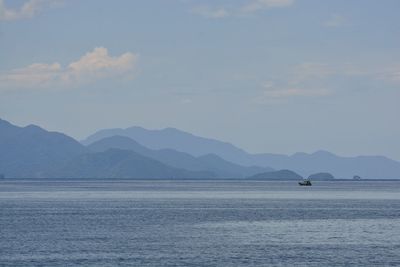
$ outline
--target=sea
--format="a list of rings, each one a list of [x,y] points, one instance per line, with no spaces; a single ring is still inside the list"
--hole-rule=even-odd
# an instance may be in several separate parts
[[[242,181],[228,180],[218,181],[202,180],[184,181],[92,180],[13,180],[5,179],[0,181],[0,266],[52,266],[224,266],[400,266],[400,181],[315,181],[312,187],[299,187],[296,181]]]

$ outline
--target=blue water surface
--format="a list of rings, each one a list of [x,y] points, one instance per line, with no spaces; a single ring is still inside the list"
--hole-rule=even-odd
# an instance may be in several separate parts
[[[0,266],[227,266],[400,266],[400,182],[353,181],[339,182],[315,182],[312,187],[299,187],[296,182],[220,181],[148,181],[102,180],[57,181],[41,180],[2,180],[0,184]]]

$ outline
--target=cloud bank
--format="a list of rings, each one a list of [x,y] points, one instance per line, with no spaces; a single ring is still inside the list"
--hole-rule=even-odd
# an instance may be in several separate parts
[[[244,5],[233,7],[217,7],[203,6],[197,7],[192,10],[193,13],[200,15],[207,18],[218,19],[225,18],[231,16],[241,16],[251,14],[263,10],[274,8],[284,8],[292,6],[294,4],[294,0],[254,0],[250,1]]]
[[[0,75],[0,89],[15,88],[31,88],[54,87],[77,86],[82,84],[91,83],[103,78],[128,77],[133,75],[138,56],[139,55],[128,52],[116,57],[109,56],[107,48],[102,47],[97,47],[92,51],[87,53],[76,61],[72,62],[63,68],[60,63],[55,62],[50,64],[44,63],[34,63],[28,66],[22,68],[14,69]]]
[[[193,9],[193,13],[203,16],[203,17],[217,19],[226,17],[230,15],[229,11],[225,8],[213,8],[206,6],[201,6]]]
[[[352,65],[354,64],[331,65],[322,63],[310,62],[306,62],[293,67],[292,71],[283,79],[274,79],[265,81],[262,85],[263,91],[262,90],[261,100],[270,99],[283,99],[295,97],[322,97],[334,94],[337,89],[333,88],[331,81],[336,78],[341,79],[346,79],[357,78],[363,80],[381,80],[388,84],[396,85],[400,85],[400,65],[384,66],[378,66],[366,68],[362,66]]]
[[[255,0],[257,1],[253,1],[246,5],[241,8],[242,11],[247,12],[253,12],[265,9],[274,8],[279,8],[292,6],[294,4],[294,0]]]
[[[0,0],[0,20],[7,21],[26,19],[34,17],[37,14],[43,9],[48,8],[55,6],[61,2],[60,0],[30,0],[25,2],[21,7],[17,8],[10,8],[5,5],[4,0]]]

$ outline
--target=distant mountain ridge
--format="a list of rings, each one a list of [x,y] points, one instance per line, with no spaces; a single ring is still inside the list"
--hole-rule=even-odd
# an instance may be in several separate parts
[[[229,143],[220,141],[213,139],[200,137],[174,128],[167,128],[159,130],[150,130],[140,127],[135,126],[124,129],[109,129],[101,130],[90,136],[81,142],[82,144],[87,145],[107,137],[116,136],[116,135],[129,137],[142,145],[148,148],[156,150],[163,149],[172,149],[190,154],[197,157],[209,154],[215,154],[230,162],[247,166],[255,165],[251,161],[247,159],[247,153],[243,150],[234,146]]]
[[[129,137],[135,140],[139,143],[151,149],[172,149],[190,154],[197,157],[208,154],[214,154],[222,158],[227,161],[244,166],[252,166],[269,167],[275,169],[290,169],[306,177],[311,174],[323,172],[330,173],[337,178],[352,178],[355,174],[367,179],[400,179],[400,162],[381,156],[373,156],[341,157],[326,151],[319,151],[310,154],[298,152],[290,156],[286,155],[267,153],[251,154],[231,144],[213,139],[201,137],[172,128],[168,128],[160,130],[148,130],[141,127],[131,127],[126,129],[107,129],[96,132],[81,142],[85,144],[89,144],[104,138],[116,135]]]
[[[321,172],[330,173],[337,178],[351,179],[355,174],[367,179],[400,179],[400,162],[398,162],[382,156],[368,156],[346,157],[341,157],[326,151],[318,151],[310,154],[304,153],[297,153],[291,156],[277,156],[269,154],[263,154],[257,155],[258,159],[266,160],[272,167],[277,169],[286,168],[297,172],[306,177],[311,174]]]
[[[158,161],[144,156],[129,150],[113,149],[108,149],[107,151],[95,153],[85,153],[68,161],[61,167],[51,173],[51,177],[59,178],[105,178],[134,179],[211,179],[216,177],[213,173],[205,171],[191,171],[183,169],[173,168]]]
[[[73,157],[77,156],[86,152],[86,148],[72,138],[57,132],[49,132],[35,125],[31,125],[24,127],[19,127],[0,119],[0,172],[7,177],[15,177],[19,178],[32,177],[46,177],[47,173],[55,166]]]
[[[176,129],[169,128],[162,130],[148,130],[138,127],[132,127],[124,130],[120,129],[102,130],[88,138],[85,142],[90,145],[85,146],[65,134],[47,131],[35,125],[20,127],[0,119],[0,175],[4,174],[6,178],[81,178],[101,177],[106,178],[120,177],[136,179],[142,178],[167,179],[175,178],[179,179],[188,178],[192,179],[207,178],[211,179],[224,178],[245,178],[259,174],[267,173],[271,174],[272,168],[276,170],[288,169],[304,177],[317,173],[330,173],[336,178],[346,178],[350,179],[355,175],[365,179],[400,179],[400,163],[382,156],[340,157],[326,151],[318,151],[312,154],[298,153],[290,156],[274,154],[251,154],[228,143],[212,139],[199,137]],[[122,133],[122,136],[115,136],[115,132]]]
[[[155,159],[163,163],[173,167],[194,171],[207,171],[215,173],[217,178],[244,178],[261,172],[272,171],[273,169],[264,167],[264,168],[255,166],[247,167],[229,162],[214,154],[207,154],[202,156],[196,157],[189,154],[171,149],[152,150],[140,144],[131,138],[124,136],[120,136],[116,136],[106,137],[87,146],[88,149],[94,152],[103,152],[113,148],[130,150],[150,158]]]
[[[186,179],[215,178],[215,174],[207,171],[193,171],[171,167],[151,158],[139,154],[132,151],[119,149],[110,149],[106,151],[97,153],[91,153],[90,150],[72,138],[61,133],[47,131],[37,126],[31,125],[24,127],[19,127],[0,119],[0,174],[8,178],[118,178],[141,179]]]
[[[67,135],[60,133],[47,131],[35,125],[23,127],[16,126],[4,120],[0,120],[0,174],[8,178],[115,178],[138,179],[206,179],[229,178],[242,178],[263,171],[271,170],[270,168],[252,167],[246,167],[231,163],[217,156],[209,154],[199,157],[195,157],[188,154],[170,149],[156,150],[149,149],[126,137],[113,137],[102,140],[86,147]]]

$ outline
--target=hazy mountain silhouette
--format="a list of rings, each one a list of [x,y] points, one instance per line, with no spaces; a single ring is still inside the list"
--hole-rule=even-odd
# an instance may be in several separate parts
[[[90,136],[81,142],[86,145],[87,145],[104,138],[114,136],[116,135],[129,137],[146,147],[157,150],[162,149],[173,149],[181,152],[185,152],[195,156],[202,156],[208,154],[215,154],[230,162],[247,166],[251,166],[254,165],[251,159],[248,158],[248,154],[243,150],[236,147],[229,143],[223,142],[217,140],[200,137],[174,128],[167,128],[160,130],[149,130],[139,127],[132,127],[125,129],[111,129],[101,130]],[[266,166],[265,162],[263,165]]]
[[[151,179],[215,178],[216,175],[211,172],[203,171],[190,171],[168,166],[156,160],[152,159],[131,151],[114,149],[99,153],[88,153],[90,150],[72,138],[60,133],[47,131],[35,125],[31,125],[24,127],[18,127],[4,120],[0,120],[0,174],[4,174],[7,178],[133,178],[137,179],[142,178]]]
[[[261,172],[272,171],[275,170],[269,167],[249,166],[245,167],[240,165],[229,162],[214,154],[209,154],[198,157],[198,159],[208,166],[210,170],[220,174],[223,177],[233,178],[238,177],[244,178]]]
[[[351,179],[354,175],[358,175],[363,178],[372,179],[400,179],[400,162],[398,162],[382,156],[369,156],[347,157],[341,157],[326,151],[318,151],[312,154],[302,153],[297,153],[291,156],[264,154],[256,155],[258,161],[268,162],[269,165],[277,169],[286,168],[297,172],[304,176],[307,176],[314,173],[323,172],[331,173],[335,178],[347,178]]]
[[[45,177],[49,170],[61,163],[71,158],[86,152],[86,148],[72,138],[61,133],[53,132],[49,132],[35,125],[31,125],[24,127],[19,127],[0,119],[0,173],[8,177]]]
[[[56,176],[65,178],[72,177],[119,177],[144,178],[154,174],[154,178],[181,178],[185,175],[189,178],[241,178],[250,176],[256,173],[269,172],[271,168],[249,167],[243,166],[269,166],[275,169],[289,169],[306,177],[311,174],[324,172],[330,173],[337,178],[352,178],[355,174],[367,179],[400,179],[400,163],[382,156],[340,157],[325,151],[320,151],[310,154],[300,152],[290,156],[273,154],[250,154],[228,143],[196,136],[171,128],[153,131],[137,127],[122,129],[103,130],[88,138],[84,143],[90,143],[120,133],[137,141],[121,137],[106,139],[91,145],[87,148],[72,138],[62,133],[50,132],[34,125],[19,127],[0,119],[0,173],[8,177],[22,177],[31,178]],[[147,169],[143,169],[139,164],[145,164]],[[101,152],[95,153],[87,153],[91,150]],[[117,150],[108,151],[109,148],[117,148]],[[163,175],[161,170],[166,171]]]
[[[111,178],[134,179],[194,179],[215,178],[215,174],[204,171],[191,171],[170,167],[156,160],[144,156],[130,150],[110,149],[104,152],[86,153],[74,158],[69,161],[56,171],[51,174],[52,177],[83,178]]]
[[[131,127],[126,129],[113,129],[101,130],[90,136],[82,142],[85,144],[89,144],[104,138],[116,135],[125,136],[132,138],[141,144],[152,149],[172,149],[190,154],[197,157],[209,154],[214,154],[230,162],[245,166],[253,166],[270,167],[276,169],[290,169],[306,177],[311,174],[322,172],[329,172],[337,178],[351,178],[355,175],[359,175],[363,178],[374,179],[400,179],[400,162],[381,156],[373,156],[341,157],[325,151],[319,151],[311,154],[303,153],[297,153],[291,156],[267,153],[257,154],[251,154],[228,143],[212,139],[200,137],[172,128],[168,128],[161,130],[149,130],[139,127]]]
[[[187,153],[181,152],[171,149],[165,149],[155,150],[149,149],[130,138],[125,136],[114,136],[110,137],[107,137],[93,143],[88,146],[89,151],[101,152],[106,151],[111,148],[124,149],[131,150],[147,157],[152,158],[172,167],[195,171],[208,171],[216,174],[217,178],[242,178],[266,171],[271,171],[271,168],[251,167],[245,167],[229,162],[214,154],[209,154],[199,157],[195,157]]]
[[[31,125],[24,127],[19,127],[0,119],[0,173],[9,178],[123,178],[146,179],[187,179],[232,177],[239,178],[262,171],[262,168],[251,168],[239,166],[228,162],[218,157],[213,158],[213,164],[207,163],[207,157],[199,159],[187,154],[169,149],[154,151],[142,146],[130,139],[126,140],[118,145],[118,137],[110,139],[113,144],[107,148],[121,148],[130,150],[112,149],[103,148],[108,142],[99,142],[96,149],[94,144],[88,149],[72,138],[60,133],[47,131],[35,125]],[[91,151],[101,151],[97,153]]]

